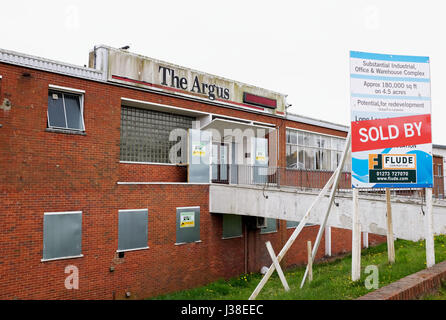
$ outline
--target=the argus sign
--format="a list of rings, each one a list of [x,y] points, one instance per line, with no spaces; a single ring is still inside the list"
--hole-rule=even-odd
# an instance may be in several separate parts
[[[429,57],[378,54],[350,51],[351,105],[352,161],[352,187],[367,188],[381,188],[385,187],[396,188],[417,188],[432,187],[433,181],[432,177],[431,112]]]

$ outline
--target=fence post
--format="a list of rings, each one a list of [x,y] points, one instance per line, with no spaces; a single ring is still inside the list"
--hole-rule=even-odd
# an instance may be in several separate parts
[[[308,255],[307,253],[308,259],[308,278],[310,282],[313,280],[313,270],[312,266],[313,266],[312,252],[312,248],[311,241],[307,241],[307,247]]]
[[[395,253],[394,244],[393,229],[392,212],[391,208],[390,189],[391,188],[386,188],[386,194],[387,216],[387,239],[388,259],[390,264],[393,264],[395,261]]]

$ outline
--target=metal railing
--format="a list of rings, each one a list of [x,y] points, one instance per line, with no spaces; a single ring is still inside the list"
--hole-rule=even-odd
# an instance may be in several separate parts
[[[224,179],[220,180],[215,180],[212,182],[217,182],[242,185],[254,185],[268,187],[291,187],[303,190],[314,189],[322,189],[328,181],[333,173],[333,171],[323,170],[297,169],[292,168],[246,165],[232,165],[225,165],[225,169],[220,171],[225,173]],[[424,189],[414,189],[408,188],[406,189],[393,189],[392,194],[399,196],[409,196],[418,199],[425,199]],[[434,176],[433,196],[440,199],[445,199],[444,184],[444,176]],[[350,172],[342,172],[340,178],[337,192],[350,192],[352,183]],[[381,195],[385,195],[385,189],[361,189],[360,194]],[[212,165],[212,170],[217,170],[218,165]]]
[[[224,172],[228,172],[223,179],[221,179],[222,182],[226,181],[231,184],[250,185],[259,185],[274,186],[278,187],[282,186],[306,189],[321,189],[328,181],[333,173],[333,171],[321,170],[293,169],[281,167],[274,167],[247,165],[231,165],[233,164],[227,166],[227,171],[225,168]],[[351,176],[350,172],[342,172],[339,184],[339,189],[351,189]],[[212,165],[212,170],[216,170],[219,165]]]

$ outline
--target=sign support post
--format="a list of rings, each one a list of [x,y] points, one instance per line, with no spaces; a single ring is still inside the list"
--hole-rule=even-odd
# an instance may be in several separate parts
[[[432,197],[432,188],[426,188],[426,202],[427,210],[425,218],[426,232],[425,238],[426,240],[426,264],[428,268],[432,267],[435,263],[434,237],[433,230],[433,217],[432,210],[433,212]]]
[[[386,194],[387,216],[387,240],[388,260],[391,265],[395,262],[395,255],[394,240],[393,229],[392,214],[390,196],[391,196],[390,192],[390,188],[386,188]]]
[[[359,216],[359,189],[355,188],[353,190],[353,199],[352,222],[352,281],[356,281],[360,279],[361,261],[361,228]]]

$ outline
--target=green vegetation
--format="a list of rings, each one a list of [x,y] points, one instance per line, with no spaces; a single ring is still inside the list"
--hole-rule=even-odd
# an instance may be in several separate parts
[[[425,241],[415,242],[403,240],[396,240],[395,244],[396,264],[390,265],[387,261],[387,248],[386,243],[363,250],[361,262],[361,279],[355,282],[351,282],[351,255],[328,262],[313,265],[313,281],[305,284],[303,288],[299,288],[306,266],[286,270],[285,275],[291,290],[285,293],[276,271],[256,298],[260,300],[276,299],[281,300],[297,300],[315,299],[322,300],[333,299],[340,300],[357,298],[373,290],[365,289],[365,279],[370,275],[363,273],[367,265],[376,265],[379,270],[379,288],[413,273],[426,268]],[[227,280],[220,280],[202,287],[155,297],[155,299],[180,299],[203,300],[239,299],[247,300],[261,279],[261,274],[255,274],[246,274],[239,277]],[[436,263],[446,260],[446,236],[435,236]]]

